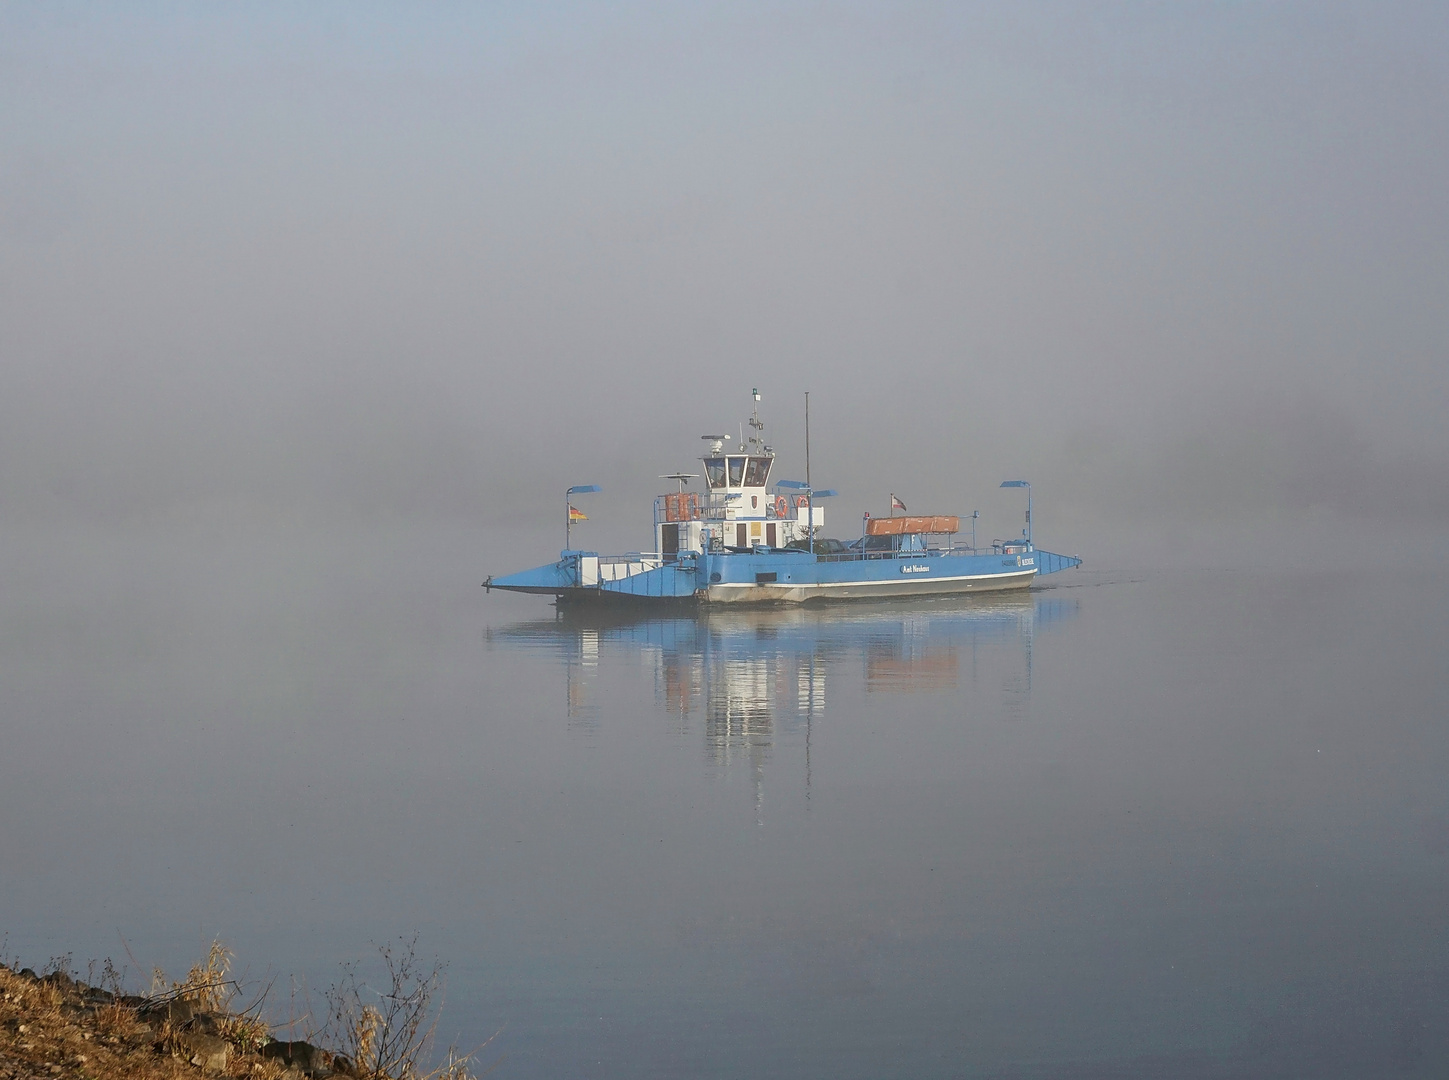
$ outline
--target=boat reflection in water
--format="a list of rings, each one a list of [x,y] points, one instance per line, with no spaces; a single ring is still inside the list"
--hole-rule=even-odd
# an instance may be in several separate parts
[[[1034,635],[1076,615],[1077,600],[1022,593],[995,599],[979,597],[878,604],[731,610],[706,609],[688,618],[629,617],[608,610],[565,608],[554,619],[525,622],[486,632],[489,648],[541,649],[553,653],[564,669],[568,723],[583,732],[596,729],[607,699],[623,709],[632,694],[610,674],[633,681],[652,674],[654,698],[679,735],[700,730],[709,759],[717,765],[747,764],[760,775],[777,740],[798,738],[803,744],[808,796],[812,725],[827,715],[832,701],[849,702],[855,714],[877,695],[928,693],[985,696],[992,714],[1024,720],[1031,690]]]

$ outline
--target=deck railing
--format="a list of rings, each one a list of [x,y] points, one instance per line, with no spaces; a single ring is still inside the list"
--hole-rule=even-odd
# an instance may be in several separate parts
[[[767,520],[801,520],[807,515],[807,505],[800,503],[804,496],[779,494],[761,496],[764,504],[758,507],[748,507],[744,496],[718,493],[678,492],[656,496],[654,507],[654,524],[697,520],[706,521],[723,521],[728,519],[728,511],[732,506],[736,513],[749,518],[761,517]]]
[[[870,560],[905,560],[951,556],[1012,556],[1034,552],[1023,545],[1008,544],[1004,546],[999,542],[988,548],[973,548],[968,545],[935,546],[913,549],[888,549],[866,550],[853,549],[841,552],[816,552],[816,559],[822,562],[846,562]]]

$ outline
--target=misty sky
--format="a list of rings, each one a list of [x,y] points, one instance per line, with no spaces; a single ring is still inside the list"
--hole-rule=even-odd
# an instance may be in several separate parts
[[[113,521],[220,505],[248,515],[426,516],[552,524],[568,483],[604,483],[590,505],[600,537],[639,547],[658,475],[691,465],[703,432],[737,429],[757,385],[783,473],[802,473],[801,392],[811,390],[814,478],[840,489],[843,516],[887,509],[890,490],[929,510],[970,511],[1007,475],[1025,475],[1062,517],[1303,513],[1425,523],[1449,515],[1449,60],[1449,7],[1311,4],[122,5],[0,4],[0,503],[9,519]]]

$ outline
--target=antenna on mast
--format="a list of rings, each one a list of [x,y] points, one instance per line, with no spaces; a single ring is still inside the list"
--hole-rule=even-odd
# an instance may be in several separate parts
[[[755,403],[749,425],[752,429],[752,433],[743,449],[756,446],[763,446],[762,434],[765,426],[758,416],[758,407],[761,397],[758,388],[752,388],[752,396]]]

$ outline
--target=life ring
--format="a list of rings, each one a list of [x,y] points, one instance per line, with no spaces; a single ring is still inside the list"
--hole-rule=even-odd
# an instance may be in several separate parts
[[[781,518],[786,517],[788,510],[788,501],[786,497],[782,495],[777,495],[774,506],[776,517]]]
[[[796,508],[809,506],[809,497],[805,495],[798,495],[796,498]]]

